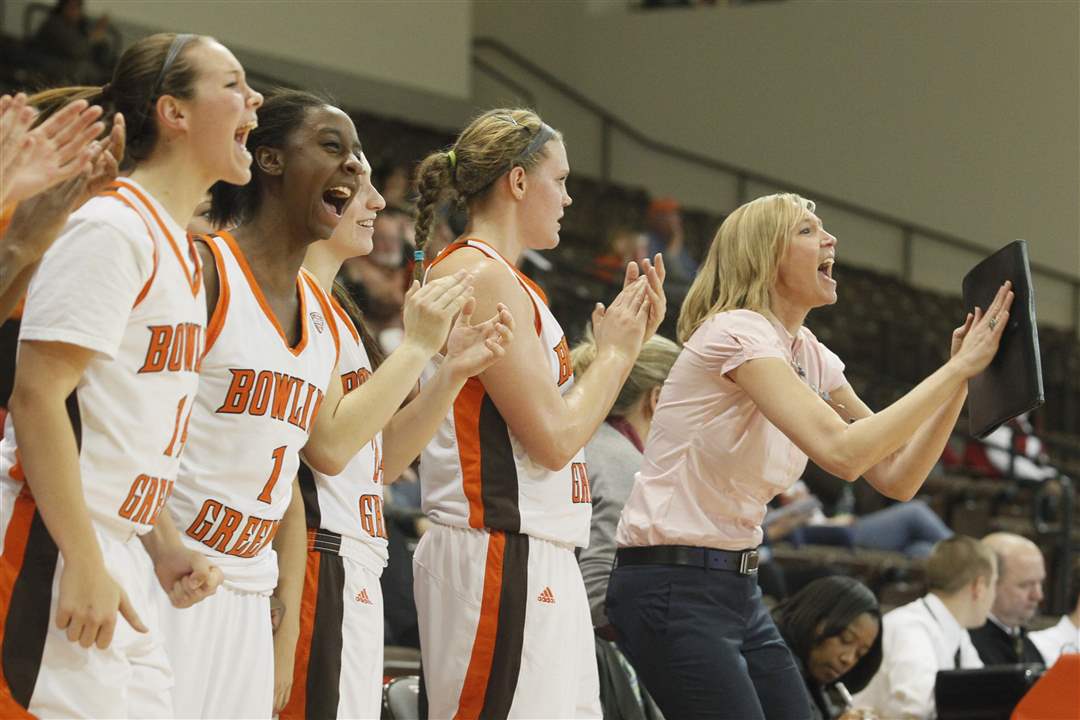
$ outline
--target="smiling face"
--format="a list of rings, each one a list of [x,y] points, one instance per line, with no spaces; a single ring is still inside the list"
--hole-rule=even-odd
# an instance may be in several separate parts
[[[836,283],[832,275],[838,240],[825,230],[819,218],[812,212],[804,209],[802,217],[795,223],[790,235],[787,249],[780,261],[774,290],[790,304],[808,309],[836,303]]]
[[[251,156],[244,146],[248,134],[256,125],[256,110],[262,105],[263,96],[247,86],[244,69],[228,49],[213,40],[203,39],[185,50],[197,72],[192,98],[177,101],[183,110],[187,133],[185,152],[193,156],[210,183],[221,180],[238,185],[246,184],[251,178]]]
[[[365,173],[370,187],[370,167],[365,171],[366,164],[355,127],[346,113],[332,106],[319,106],[306,109],[303,120],[288,136],[282,149],[257,148],[261,164],[268,159],[277,161],[277,171],[281,176],[281,193],[291,225],[303,228],[306,235],[313,240],[329,238],[341,220],[347,208],[362,187],[361,175]],[[373,220],[373,213],[363,221]]]
[[[862,613],[838,634],[819,641],[811,650],[807,665],[808,672],[820,685],[826,685],[835,681],[850,671],[872,648],[880,630],[880,620],[870,613]]]
[[[573,202],[566,190],[566,182],[570,169],[564,143],[557,138],[546,142],[544,158],[526,174],[526,191],[521,201],[522,224],[525,247],[533,249],[548,249],[556,247],[559,242],[560,221],[566,208]]]
[[[341,220],[327,241],[335,253],[342,261],[353,257],[369,255],[372,251],[374,227],[377,213],[385,207],[385,202],[382,196],[371,183],[371,168],[365,156],[360,154],[361,170],[358,176],[359,184],[356,193],[346,207]]]

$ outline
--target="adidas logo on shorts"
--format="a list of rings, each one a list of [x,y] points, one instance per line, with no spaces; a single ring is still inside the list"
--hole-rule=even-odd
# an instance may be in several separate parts
[[[356,594],[355,599],[358,602],[364,604],[373,605],[373,602],[369,598],[366,588],[363,588],[360,592]]]
[[[544,589],[538,597],[538,600],[543,603],[555,604],[555,598],[552,592],[549,587],[545,587]]]

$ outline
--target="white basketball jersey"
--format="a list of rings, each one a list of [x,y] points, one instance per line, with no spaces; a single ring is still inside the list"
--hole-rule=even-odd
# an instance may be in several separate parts
[[[458,527],[488,528],[525,534],[565,544],[585,547],[588,543],[591,512],[591,499],[583,450],[579,450],[570,463],[554,472],[531,460],[521,442],[514,436],[477,377],[468,381],[436,434],[421,455],[421,484],[422,508],[435,522]],[[476,239],[466,239],[447,246],[432,266],[462,247],[476,248],[511,272],[531,298],[534,308],[534,329],[546,350],[550,379],[563,395],[573,386],[573,374],[568,345],[562,329],[548,307],[543,291],[488,245]],[[433,374],[430,366],[423,379]]]
[[[297,345],[290,347],[234,238],[226,232],[207,239],[215,259],[220,285],[219,299],[209,324],[199,386],[180,472],[169,507],[186,545],[212,557],[234,589],[268,593],[276,583],[277,567],[270,545],[291,499],[292,483],[299,464],[298,452],[304,447],[337,361],[339,344],[328,298],[304,269],[295,278],[303,327]]]
[[[385,567],[388,558],[386,529],[382,511],[383,496],[382,436],[380,432],[354,456],[339,475],[327,476],[305,465],[300,468],[300,483],[304,501],[308,530],[324,530],[359,541],[342,543],[336,550],[339,554],[356,559],[377,573]],[[352,392],[371,376],[373,368],[355,325],[332,295],[330,299],[341,342],[341,352],[338,368],[344,394]],[[317,549],[329,549],[322,546],[316,541]]]
[[[206,321],[206,307],[201,264],[191,238],[146,191],[131,180],[121,179],[73,213],[61,235],[44,257],[29,289],[20,332],[20,341],[60,341],[96,350],[67,405],[79,444],[81,482],[87,506],[96,526],[120,538],[150,532],[170,494],[177,474],[193,400],[197,392]],[[18,492],[24,478],[9,417],[3,443],[5,498]],[[99,271],[98,263],[116,263],[117,277]]]

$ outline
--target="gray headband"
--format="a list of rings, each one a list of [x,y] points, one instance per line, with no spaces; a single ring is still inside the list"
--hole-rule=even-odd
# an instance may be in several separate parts
[[[197,36],[197,35],[186,33],[176,35],[167,53],[154,85],[151,95],[151,101],[155,98],[160,90],[166,74],[173,64],[180,53],[187,44]]]
[[[545,123],[541,123],[540,129],[527,146],[511,163],[511,168],[521,165],[525,162],[550,140],[556,136],[556,131]]]

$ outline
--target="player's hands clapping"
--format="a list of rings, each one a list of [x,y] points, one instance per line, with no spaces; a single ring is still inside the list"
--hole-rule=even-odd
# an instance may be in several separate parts
[[[118,113],[113,129],[108,138],[91,143],[90,167],[84,172],[39,193],[19,203],[13,216],[9,230],[11,237],[18,239],[25,255],[27,264],[34,262],[42,256],[64,227],[70,214],[116,178],[119,163],[124,151],[124,120]]]
[[[1010,282],[1006,281],[1000,288],[985,313],[977,306],[974,315],[969,318],[962,327],[954,331],[952,341],[952,357],[950,362],[956,365],[965,378],[971,378],[984,370],[994,358],[1010,316],[1010,310],[1014,297]]]
[[[621,354],[632,362],[636,359],[644,340],[650,317],[649,284],[647,277],[641,275],[622,290],[609,307],[605,308],[602,303],[597,303],[592,315],[593,330],[598,351],[612,350]]]
[[[472,325],[472,316],[476,304],[475,299],[470,299],[463,306],[446,341],[446,368],[461,378],[468,378],[479,374],[503,357],[512,338],[515,326],[512,314],[506,306],[499,302],[497,313],[486,321]]]
[[[31,142],[28,133],[36,113],[33,108],[26,104],[27,98],[25,94],[20,93],[15,96],[6,95],[0,96],[0,209],[9,203],[10,183],[13,171],[19,166],[23,152],[27,150]]]
[[[647,278],[648,286],[647,291],[649,314],[643,342],[651,338],[663,320],[666,314],[666,296],[663,285],[666,275],[666,271],[661,253],[656,253],[652,261],[646,258],[641,261],[641,267],[635,262],[628,263],[624,280],[624,288],[630,285],[643,275]]]
[[[422,286],[415,280],[405,297],[403,319],[405,336],[404,343],[411,343],[432,356],[443,347],[455,317],[473,295],[472,274],[465,271],[458,271],[452,275],[429,282]]]
[[[144,633],[149,631],[139,618],[126,593],[108,572],[100,558],[96,562],[84,560],[65,561],[60,579],[56,623],[58,628],[65,631],[69,641],[79,643],[84,649],[95,645],[101,649],[107,648],[112,641],[116,627],[118,612],[137,632]]]
[[[7,204],[20,202],[74,177],[92,170],[94,155],[101,150],[93,141],[103,132],[104,124],[99,121],[103,111],[100,106],[91,106],[84,100],[78,100],[70,103],[32,130],[26,130],[23,121],[26,108],[12,104],[18,111],[7,122],[0,116],[0,135],[12,135],[11,143],[18,149],[10,159],[5,159],[3,185],[0,189],[0,203]],[[0,137],[0,145],[7,149],[8,137]]]

